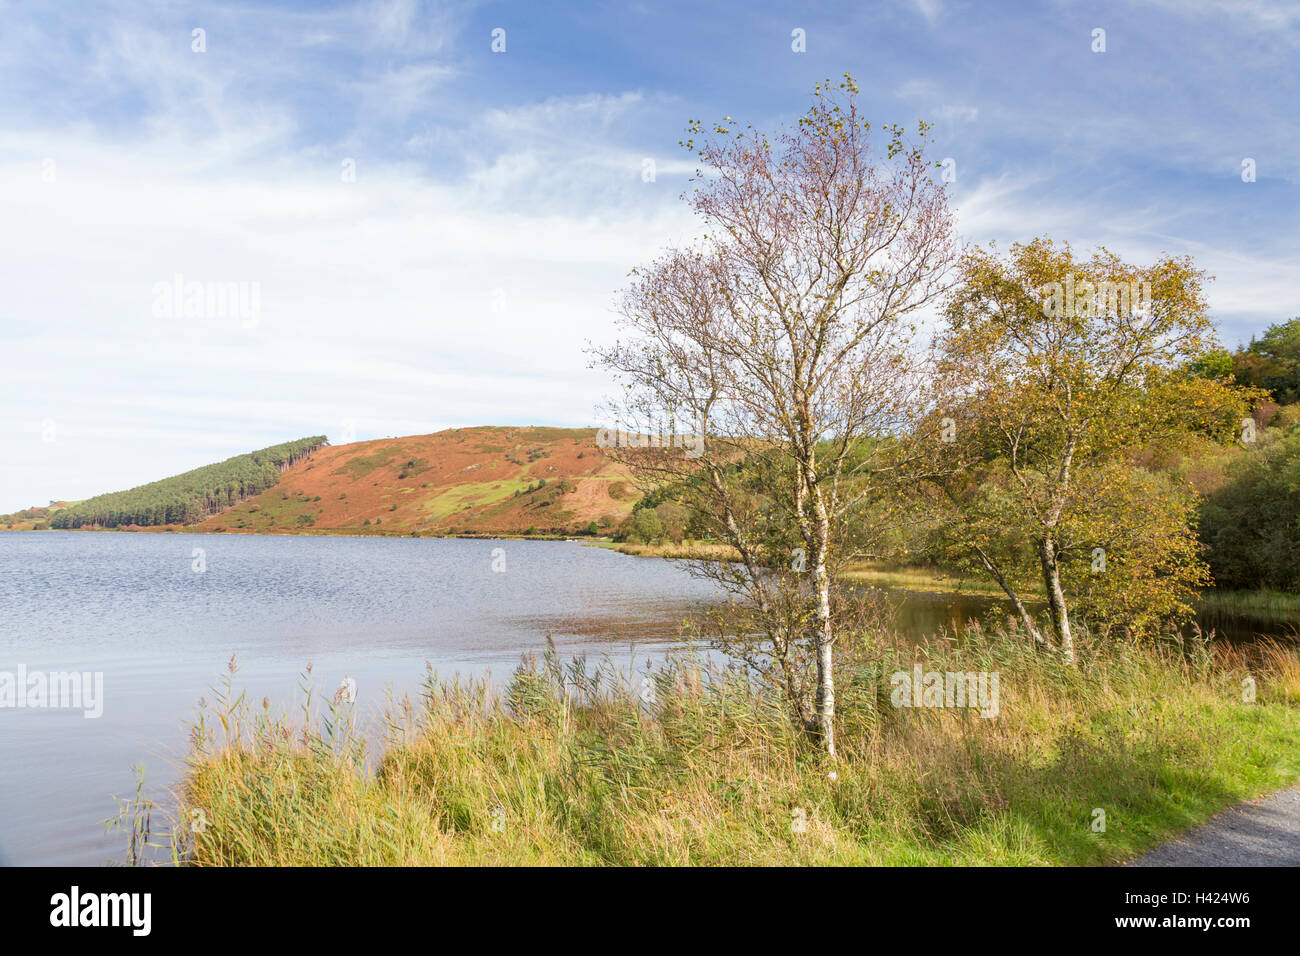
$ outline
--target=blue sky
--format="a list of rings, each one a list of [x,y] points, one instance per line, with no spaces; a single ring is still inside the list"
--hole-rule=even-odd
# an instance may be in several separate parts
[[[677,145],[687,119],[732,116],[770,128],[800,115],[817,80],[853,72],[872,123],[935,124],[934,158],[955,161],[952,197],[963,241],[1002,243],[1044,234],[1145,262],[1164,252],[1189,254],[1216,278],[1209,295],[1224,340],[1229,346],[1300,312],[1300,3],[1262,0],[1153,0],[1111,3],[890,0],[868,3],[432,3],[398,0],[352,3],[0,3],[0,345],[6,358],[0,386],[0,512],[123,488],[286,439],[324,432],[337,442],[479,424],[590,424],[609,383],[585,365],[583,343],[612,337],[612,298],[631,268],[695,231],[679,197],[695,164]],[[180,282],[256,289],[256,313],[169,314],[157,302]],[[492,30],[505,30],[505,52],[492,52]],[[804,30],[806,52],[791,50],[794,29]],[[1255,182],[1241,180],[1246,158],[1255,161]],[[1093,52],[1095,29],[1105,30],[1105,52]]]

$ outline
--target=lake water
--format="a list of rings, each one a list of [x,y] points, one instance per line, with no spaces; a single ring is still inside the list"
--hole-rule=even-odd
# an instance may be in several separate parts
[[[658,656],[677,643],[681,622],[713,590],[671,562],[637,558],[575,543],[393,538],[0,532],[0,673],[68,671],[103,672],[103,715],[89,720],[78,710],[0,707],[0,864],[100,864],[123,857],[123,835],[104,833],[103,821],[118,811],[113,798],[134,795],[133,765],[143,763],[149,795],[164,800],[186,745],[186,725],[235,652],[240,664],[235,686],[282,707],[294,704],[299,673],[311,661],[316,690],[328,698],[346,676],[355,680],[362,719],[382,708],[385,687],[416,694],[428,660],[441,673],[509,675],[525,651],[543,649],[548,632],[566,657],[576,652],[628,661],[630,643],[640,656]],[[202,571],[197,571],[194,548],[202,548]]]
[[[234,683],[258,703],[266,696],[277,710],[295,705],[299,675],[310,661],[318,697],[329,697],[346,676],[355,679],[361,721],[377,722],[387,689],[416,696],[428,660],[440,674],[508,676],[525,652],[542,650],[550,633],[563,656],[609,657],[626,666],[633,645],[638,661],[659,658],[680,644],[681,624],[715,592],[675,563],[565,542],[343,537],[0,532],[0,672],[99,672],[103,674],[102,716],[87,720],[81,710],[0,707],[0,864],[98,865],[123,858],[123,834],[104,834],[103,821],[118,812],[113,798],[134,796],[133,766],[143,763],[149,795],[164,803],[186,746],[187,725],[235,653],[241,666]],[[993,598],[897,592],[897,629],[912,636],[956,629],[999,604]],[[1243,636],[1257,629],[1251,622],[1237,622]]]

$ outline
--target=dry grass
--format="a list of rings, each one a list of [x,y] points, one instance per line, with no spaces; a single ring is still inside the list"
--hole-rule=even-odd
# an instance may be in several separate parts
[[[686,540],[679,544],[664,542],[657,544],[643,544],[628,542],[591,542],[594,546],[601,547],[634,556],[689,560],[722,560],[731,561],[738,560],[738,553],[729,545],[711,542]]]
[[[1126,859],[1205,819],[1225,806],[1300,778],[1300,657],[1281,644],[1211,653],[1207,646],[1116,646],[1090,652],[1076,669],[1034,653],[1016,635],[971,633],[959,642],[937,639],[918,647],[880,639],[846,651],[840,682],[840,758],[833,767],[792,728],[777,700],[735,674],[709,672],[689,660],[667,665],[653,676],[653,693],[607,666],[563,665],[553,655],[523,664],[500,699],[484,683],[447,683],[428,676],[421,701],[390,707],[384,751],[369,765],[346,703],[313,715],[310,693],[298,723],[252,709],[228,687],[219,697],[216,715],[195,728],[194,749],[180,798],[179,820],[204,819],[201,832],[179,827],[172,841],[176,859],[198,865],[347,865],[1098,864]],[[919,662],[925,670],[998,672],[1001,713],[992,720],[966,709],[894,707],[889,675]],[[1106,832],[1092,832],[1096,809],[1106,811]],[[1256,702],[1242,701],[1246,678],[1255,680]]]
[[[975,594],[1005,597],[1003,590],[986,578],[951,574],[936,568],[899,566],[870,562],[859,562],[842,573],[845,579],[862,583],[875,587],[928,592]]]
[[[1004,591],[985,578],[950,574],[936,568],[903,566],[861,560],[846,568],[841,575],[844,579],[878,587],[905,590],[1004,596]],[[656,544],[641,544],[629,542],[589,542],[594,545],[634,556],[692,560],[738,560],[738,553],[729,545],[713,542],[687,540],[679,544],[664,542]]]

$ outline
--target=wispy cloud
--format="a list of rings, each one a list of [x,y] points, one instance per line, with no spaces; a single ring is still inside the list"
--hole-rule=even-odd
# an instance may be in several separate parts
[[[743,115],[765,126],[794,120],[816,81],[852,71],[872,122],[933,121],[935,158],[953,159],[953,197],[965,241],[1006,243],[1045,234],[1141,260],[1184,251],[1217,277],[1209,296],[1229,343],[1298,312],[1292,287],[1300,245],[1299,8],[1279,0],[1114,0],[1090,6],[909,0],[781,13],[741,5],[688,9],[363,0],[316,6],[226,2],[187,8],[159,0],[106,0],[93,6],[0,3],[0,197],[8,228],[0,231],[0,345],[11,358],[0,382],[0,510],[127,485],[297,435],[336,431],[349,419],[361,438],[483,422],[586,422],[606,384],[584,365],[582,342],[610,336],[611,298],[631,267],[696,230],[679,199],[696,164],[677,144],[687,119]],[[250,327],[218,319],[162,320],[151,314],[152,288],[178,274],[197,281],[259,283],[261,318]],[[509,53],[492,53],[490,31],[508,29]],[[807,52],[791,51],[790,30],[807,28]],[[1091,30],[1107,29],[1107,51],[1093,53]],[[58,422],[58,441],[41,442],[43,420]],[[193,30],[205,30],[206,52],[193,50]],[[1258,173],[1252,183],[1240,176],[1246,158]]]

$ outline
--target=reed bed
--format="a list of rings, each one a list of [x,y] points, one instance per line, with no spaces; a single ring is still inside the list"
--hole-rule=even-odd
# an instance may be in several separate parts
[[[192,749],[167,842],[174,862],[193,865],[686,865],[1105,864],[1127,859],[1235,803],[1300,779],[1300,660],[1294,647],[1270,642],[1231,649],[1200,640],[1088,647],[1076,668],[1032,650],[1020,634],[974,629],[920,643],[875,635],[841,648],[838,759],[832,764],[793,727],[779,699],[743,674],[684,657],[643,675],[581,660],[561,662],[553,651],[524,661],[500,693],[484,681],[446,681],[429,671],[418,699],[388,702],[381,746],[369,755],[346,699],[316,703],[306,674],[299,714],[274,716],[233,691],[234,668],[192,731]],[[999,715],[986,719],[970,708],[894,706],[891,674],[924,670],[999,674]]]

